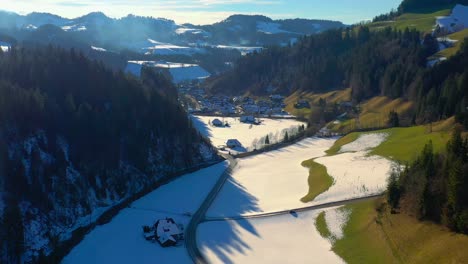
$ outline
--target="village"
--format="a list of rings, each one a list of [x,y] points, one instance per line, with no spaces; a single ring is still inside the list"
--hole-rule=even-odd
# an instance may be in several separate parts
[[[261,98],[255,98],[248,96],[209,95],[196,83],[185,83],[178,86],[178,91],[181,98],[185,98],[181,102],[189,113],[196,114],[223,116],[236,116],[249,115],[269,117],[273,116],[282,117],[287,117],[288,113],[283,109],[286,105],[284,102],[284,96],[276,94]]]

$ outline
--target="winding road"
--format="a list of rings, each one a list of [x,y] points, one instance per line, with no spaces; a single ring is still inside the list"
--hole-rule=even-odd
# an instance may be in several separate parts
[[[230,177],[232,170],[237,166],[237,162],[232,156],[225,154],[221,154],[225,159],[229,161],[230,165],[221,176],[213,188],[203,202],[199,209],[195,212],[190,221],[185,231],[185,246],[187,250],[189,255],[195,264],[202,263],[208,263],[204,257],[201,253],[197,245],[196,235],[196,231],[198,224],[202,222],[204,219],[207,211],[226,181]]]

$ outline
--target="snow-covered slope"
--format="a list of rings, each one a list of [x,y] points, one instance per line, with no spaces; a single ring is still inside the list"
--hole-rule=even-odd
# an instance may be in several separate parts
[[[156,55],[192,55],[196,53],[204,53],[205,51],[201,49],[184,46],[180,46],[168,43],[165,43],[150,39],[148,39],[149,44],[147,47],[143,47],[142,49]]]
[[[437,18],[437,25],[441,28],[446,30],[449,32],[456,32],[468,27],[468,6],[457,4],[452,11],[452,13],[450,16]]]
[[[191,28],[184,27],[180,27],[175,30],[175,31],[176,34],[181,35],[187,34],[196,35],[201,35],[205,37],[208,37],[212,35],[210,33],[205,31],[201,29]]]
[[[191,66],[169,68],[169,72],[170,72],[174,82],[177,83],[183,82],[185,81],[205,79],[209,77],[211,75],[207,71],[198,65],[189,65]]]
[[[238,50],[242,55],[246,55],[250,53],[252,53],[256,51],[258,52],[262,50],[264,48],[262,47],[253,47],[239,46],[221,45],[212,46],[212,47],[222,49]]]
[[[353,142],[343,146],[340,150],[341,154],[330,156],[322,157],[315,160],[316,162],[324,165],[327,169],[328,174],[334,178],[335,182],[328,191],[317,196],[312,203],[316,204],[361,197],[381,193],[386,189],[386,183],[394,165],[392,161],[379,156],[368,156],[370,149],[377,147],[385,140],[387,135],[382,133],[371,133],[362,136]]]
[[[166,70],[171,74],[174,83],[178,83],[186,81],[196,80],[208,78],[211,74],[197,64],[192,64],[176,63],[160,61],[128,61],[125,71],[139,77],[143,66],[152,67],[159,69]]]
[[[116,264],[137,263],[141,264],[150,263],[192,263],[184,246],[163,249],[159,244],[146,241],[143,236],[141,226],[150,225],[160,218],[171,217],[177,222],[186,226],[190,218],[184,214],[196,211],[217,180],[227,167],[227,161],[219,164],[182,177],[168,184],[163,186],[132,204],[129,208],[122,210],[110,223],[98,227],[86,236],[83,241],[66,256],[62,263],[66,264],[81,263],[111,263]]]
[[[91,46],[91,49],[96,51],[103,52],[107,52],[107,50],[106,49],[94,46]]]
[[[257,22],[257,30],[260,32],[267,34],[277,34],[284,33],[295,34],[299,34],[301,33],[297,33],[288,31],[281,29],[281,24],[277,23],[269,22],[265,22],[261,21],[263,22]]]
[[[86,26],[77,24],[78,25],[69,25],[61,27],[64,31],[85,31],[87,30]]]

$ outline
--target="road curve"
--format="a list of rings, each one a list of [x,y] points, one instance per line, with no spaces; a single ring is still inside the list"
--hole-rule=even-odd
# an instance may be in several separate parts
[[[237,161],[231,156],[226,154],[222,154],[223,157],[230,162],[230,165],[220,177],[197,211],[193,215],[185,231],[185,246],[187,250],[189,255],[194,263],[198,264],[199,263],[206,264],[208,263],[204,257],[201,253],[198,247],[196,237],[196,231],[198,224],[202,222],[204,219],[207,211],[226,181],[237,164]]]
[[[231,220],[240,220],[247,219],[262,218],[281,215],[290,214],[292,211],[297,212],[302,212],[312,210],[322,209],[339,206],[345,205],[358,202],[372,199],[383,196],[383,194],[377,194],[364,197],[350,199],[326,203],[299,208],[295,209],[291,209],[280,211],[275,212],[263,213],[252,215],[239,216],[227,217],[208,217],[201,221],[202,222],[224,221]]]

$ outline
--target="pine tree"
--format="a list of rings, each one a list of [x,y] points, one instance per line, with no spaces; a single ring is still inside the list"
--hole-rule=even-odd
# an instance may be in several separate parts
[[[7,263],[21,263],[21,257],[24,251],[24,233],[23,220],[21,212],[16,201],[10,201],[5,210],[3,223],[6,230],[5,233],[5,240]]]
[[[398,208],[401,192],[400,186],[398,178],[399,178],[399,172],[395,170],[393,170],[388,180],[387,189],[387,200],[390,205],[392,209],[394,209]]]
[[[399,127],[400,124],[399,119],[398,113],[392,110],[389,114],[388,121],[388,125],[391,127]]]

